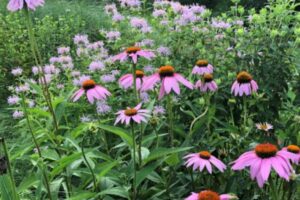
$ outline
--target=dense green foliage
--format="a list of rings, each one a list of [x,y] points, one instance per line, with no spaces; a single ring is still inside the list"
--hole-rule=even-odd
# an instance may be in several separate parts
[[[180,21],[181,14],[169,5],[164,6],[143,4],[141,10],[117,5],[116,9],[125,18],[119,21],[112,20],[111,12],[106,14],[100,1],[54,1],[30,13],[34,24],[34,37],[30,37],[23,12],[11,13],[4,11],[0,16],[0,41],[7,41],[0,44],[1,91],[11,86],[7,91],[11,97],[19,98],[0,113],[0,136],[8,140],[8,147],[17,193],[8,174],[0,176],[1,199],[14,199],[31,199],[49,199],[50,192],[52,199],[98,199],[111,200],[115,199],[152,200],[184,199],[192,193],[211,188],[220,194],[231,193],[244,200],[296,200],[300,193],[299,165],[293,163],[294,171],[289,182],[284,181],[273,169],[263,188],[258,187],[256,181],[250,179],[250,170],[235,171],[231,170],[232,162],[245,152],[251,150],[258,144],[267,142],[276,145],[280,149],[288,145],[300,143],[300,88],[299,84],[300,54],[300,14],[294,11],[297,5],[293,1],[281,0],[271,1],[266,5],[262,4],[249,10],[234,0],[215,12],[207,8],[196,15],[202,20],[188,21],[194,18],[188,16],[187,23]],[[218,91],[204,93],[198,89],[190,90],[180,84],[180,96],[172,92],[158,100],[161,83],[156,84],[153,91],[141,92],[137,97],[134,89],[120,89],[119,78],[136,70],[144,70],[146,76],[153,74],[159,66],[169,65],[174,66],[175,72],[181,74],[193,84],[205,77],[191,73],[198,59],[207,59],[214,67],[213,77],[218,86]],[[208,151],[228,166],[223,173],[214,167],[212,174],[205,170],[201,172],[185,165],[185,154]],[[84,74],[110,91],[112,95],[96,104],[90,104],[85,94],[75,103],[73,94],[81,87],[85,93],[94,88],[83,85]],[[131,120],[130,126],[115,123],[118,111],[136,106],[141,100],[149,113],[146,123],[138,124]],[[258,91],[246,96],[235,96],[230,89],[240,71],[248,71],[259,86]],[[157,55],[152,59],[145,59],[140,55],[136,66],[130,59],[124,62],[112,61],[111,57],[138,43],[142,49],[149,49]],[[134,28],[133,17],[146,22],[151,31]],[[270,122],[274,127],[270,131],[256,129],[257,122]],[[41,65],[48,81],[44,84],[40,72],[33,72],[37,63]],[[164,18],[153,16],[153,11],[160,8],[166,11]],[[11,69],[21,65],[23,73],[12,76]],[[90,69],[93,61],[101,62],[100,70]],[[121,34],[112,40],[108,37],[110,30]],[[57,47],[70,47],[70,51],[58,53]],[[34,56],[40,50],[42,60],[35,61]],[[36,38],[38,46],[32,49],[32,38]],[[16,88],[27,84],[28,88],[21,92]],[[160,105],[166,112],[155,113]],[[3,141],[1,141],[1,155],[7,155],[2,151]],[[208,7],[216,1],[206,2]],[[57,2],[62,2],[64,6],[57,6]],[[7,95],[3,91],[4,99],[5,104]],[[167,47],[165,53],[159,48]],[[150,64],[153,68],[147,71]],[[23,114],[16,115],[16,111]]]

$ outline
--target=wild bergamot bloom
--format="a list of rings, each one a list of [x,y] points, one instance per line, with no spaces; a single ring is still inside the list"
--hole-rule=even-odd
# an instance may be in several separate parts
[[[136,65],[138,58],[139,57],[143,57],[149,60],[156,56],[155,55],[152,51],[146,50],[142,50],[140,47],[136,46],[131,46],[133,47],[128,47],[125,51],[117,55],[112,58],[112,62],[114,62],[118,60],[122,61],[120,62],[127,60],[129,56],[132,60]]]
[[[291,164],[289,163],[289,159],[292,160],[296,158],[295,155],[287,151],[282,150],[278,151],[278,149],[275,145],[267,143],[262,144],[258,144],[254,150],[245,153],[241,155],[238,159],[233,162],[234,164],[232,167],[233,170],[241,170],[247,167],[250,167],[251,180],[257,179],[256,180],[260,188],[263,188],[264,183],[268,180],[272,167],[280,177],[288,181],[291,174],[293,170]]]
[[[266,122],[262,123],[256,123],[256,125],[257,129],[262,130],[267,132],[268,131],[274,128],[273,127],[271,124],[270,124]]]
[[[193,74],[203,75],[205,74],[209,74],[213,73],[213,66],[210,64],[209,64],[207,60],[198,60],[192,71]]]
[[[217,90],[218,88],[218,87],[216,83],[213,79],[213,75],[211,74],[204,74],[203,76],[203,80],[199,80],[196,82],[195,87],[200,89],[201,92],[205,92],[209,91],[213,92]]]
[[[82,82],[82,87],[73,94],[71,98],[73,101],[74,102],[78,100],[85,92],[89,102],[92,104],[94,103],[94,100],[105,100],[107,96],[110,96],[111,94],[107,89],[101,86],[96,84],[94,80],[89,79]]]
[[[202,152],[189,154],[183,158],[187,159],[187,161],[185,163],[186,167],[194,166],[193,167],[193,169],[194,171],[198,169],[201,171],[203,171],[205,167],[211,175],[212,171],[212,165],[213,165],[223,173],[226,168],[225,164],[214,156],[209,153],[211,152],[205,151],[200,151]]]
[[[236,81],[233,84],[231,88],[231,92],[234,93],[235,96],[242,96],[245,94],[247,97],[258,90],[258,86],[256,82],[252,79],[252,77],[249,73],[245,71],[242,71],[238,73]]]
[[[127,126],[130,122],[134,122],[133,121],[139,124],[140,123],[143,121],[146,122],[146,118],[147,118],[150,116],[149,112],[150,114],[149,110],[145,109],[141,109],[142,105],[142,103],[141,103],[136,106],[137,107],[131,108],[128,107],[127,109],[118,111],[116,114],[118,115],[115,122],[115,125],[120,122],[123,123],[125,123]]]
[[[121,88],[127,89],[133,87],[134,78],[133,74],[126,74],[122,76],[119,80],[119,84]],[[136,88],[138,91],[141,87],[143,82],[145,81],[146,77],[144,74],[145,73],[141,70],[136,70],[135,75],[136,73]]]
[[[142,87],[142,91],[144,91],[151,90],[158,81],[162,82],[159,95],[159,99],[163,99],[162,98],[165,94],[169,94],[172,89],[176,94],[180,94],[180,88],[178,83],[180,82],[181,83],[190,89],[193,89],[193,84],[191,83],[187,80],[181,75],[177,73],[175,73],[175,71],[174,67],[167,65],[168,66],[163,66],[159,68],[158,72],[148,77],[145,81]]]
[[[288,146],[283,148],[283,150],[287,151],[291,153],[295,154],[296,157],[290,160],[294,163],[297,164],[299,164],[300,160],[300,147],[296,145],[288,145]]]
[[[211,190],[205,190],[198,193],[192,192],[191,195],[184,199],[187,200],[229,200],[238,199],[237,196],[229,194],[223,194],[221,195],[216,192],[215,192]]]
[[[24,5],[25,2],[27,8],[31,10],[35,10],[37,6],[43,6],[44,2],[44,0],[10,0],[7,6],[7,8],[8,10],[13,12],[19,10],[23,9]]]

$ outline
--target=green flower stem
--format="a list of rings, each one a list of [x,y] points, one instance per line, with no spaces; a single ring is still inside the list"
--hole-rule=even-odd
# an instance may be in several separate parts
[[[136,82],[136,77],[137,79],[136,74],[136,64],[134,63],[132,63],[132,68],[133,82],[133,87],[134,93],[136,100],[136,104],[138,104],[140,102],[139,93],[137,89]]]
[[[132,200],[136,200],[137,199],[137,195],[136,180],[136,173],[137,175],[136,170],[136,147],[135,134],[133,122],[129,123],[131,124],[132,140],[133,144],[132,160],[133,158],[133,170],[134,170],[132,186]]]
[[[44,166],[45,166],[43,162],[43,158],[40,147],[39,146],[36,138],[33,132],[32,126],[31,126],[28,114],[27,107],[26,107],[24,94],[21,94],[22,104],[23,111],[25,116],[27,125],[31,134],[33,141],[37,150],[38,154],[42,161],[43,165]],[[47,191],[49,199],[52,200],[51,192],[50,187],[50,186],[47,174],[45,170],[43,169],[42,169],[45,182],[45,184]]]
[[[4,138],[0,138],[0,141],[2,145],[5,156],[7,162],[7,166],[9,174],[10,177],[14,195],[15,197],[15,199],[19,199],[18,196],[17,190],[16,189],[15,182],[14,180],[12,171],[10,161],[9,154],[7,148],[6,143]]]
[[[168,113],[169,129],[169,134],[171,147],[175,146],[174,145],[174,140],[173,125],[173,118],[172,103],[172,97],[170,93],[168,96],[167,94],[167,107]]]
[[[243,114],[243,119],[244,129],[247,125],[247,114],[248,116],[247,111],[247,101],[246,96],[243,96],[243,110],[244,114],[243,112],[244,116]]]
[[[41,66],[42,64],[42,60],[35,37],[34,32],[33,26],[28,9],[27,10],[26,5],[25,3],[25,8],[23,9],[24,11],[27,24],[27,26],[29,38],[31,48],[34,59],[37,66]],[[54,125],[54,128],[56,132],[57,133],[59,129],[58,127],[58,123],[52,104],[51,95],[48,88],[45,75],[42,70],[38,67],[39,71],[39,75],[43,82],[41,85],[43,90],[43,94],[48,107],[52,116],[53,121]],[[57,144],[58,142],[56,138],[54,138],[56,143],[56,145],[55,149],[59,156],[61,158],[61,154],[58,148],[59,144]],[[67,193],[68,195],[70,190],[71,192],[71,187],[67,177],[65,177],[67,187],[68,191]],[[67,171],[65,168],[66,175],[68,175]]]
[[[30,44],[33,55],[37,66],[41,66],[42,64],[42,58],[39,50],[38,47],[34,33],[33,25],[30,17],[28,9],[25,8],[24,11],[25,13],[28,31]],[[52,115],[54,124],[57,133],[58,129],[58,124],[54,110],[52,104],[51,97],[46,80],[45,74],[44,74],[42,70],[38,67],[39,71],[39,75],[40,75],[43,81],[42,85],[46,102]]]
[[[94,173],[92,168],[87,159],[84,151],[84,138],[82,139],[81,150],[82,154],[85,162],[87,166],[91,173],[93,179],[94,191],[97,192],[98,192],[97,183],[97,181]]]
[[[274,180],[273,182],[272,177],[270,177],[269,181],[270,187],[270,191],[271,195],[269,196],[272,196],[272,200],[280,200],[278,197],[278,192],[275,185]]]

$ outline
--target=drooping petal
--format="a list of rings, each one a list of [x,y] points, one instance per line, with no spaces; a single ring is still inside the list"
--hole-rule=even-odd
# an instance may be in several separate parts
[[[193,89],[193,84],[191,83],[187,80],[181,75],[176,73],[174,73],[174,76],[176,79],[177,80],[184,85],[190,89]]]
[[[10,0],[7,6],[7,8],[8,10],[13,12],[19,10],[23,8],[24,2],[23,0]]]
[[[73,99],[73,102],[76,102],[84,93],[84,89],[80,88],[82,89],[77,90],[72,96],[71,99]]]
[[[271,166],[271,159],[267,158],[265,159],[263,159],[261,164],[261,168],[260,172],[263,180],[266,181],[267,181],[270,174],[272,164]]]
[[[123,52],[117,55],[112,58],[112,62],[114,62],[118,60],[121,61],[125,61],[126,60],[128,56],[126,52]]]
[[[146,78],[141,89],[141,91],[145,91],[153,89],[154,85],[160,80],[160,77],[158,73],[156,73]]]

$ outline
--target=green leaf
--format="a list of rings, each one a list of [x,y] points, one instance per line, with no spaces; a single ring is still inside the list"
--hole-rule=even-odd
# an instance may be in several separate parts
[[[179,158],[178,153],[175,153],[173,154],[166,159],[166,163],[171,166],[175,166],[176,165],[180,162]]]
[[[69,156],[64,157],[59,160],[56,167],[52,170],[50,174],[52,178],[58,174],[67,166],[78,159],[81,158],[82,154],[81,152],[76,152]],[[85,153],[87,153],[86,151]]]
[[[176,153],[184,151],[186,151],[192,148],[193,147],[182,147],[180,148],[160,148],[156,149],[152,152],[150,154],[148,158],[146,160],[145,158],[145,163],[147,163],[151,161],[156,159],[161,158],[170,154]]]
[[[79,192],[78,191],[77,195],[71,196],[73,197],[66,199],[69,200],[79,200],[88,199],[94,197],[95,197],[96,193],[89,192],[83,191]]]
[[[1,199],[6,200],[19,200],[18,194],[16,193],[14,189],[14,185],[9,177],[9,175],[5,174],[7,175],[1,175],[0,178],[0,187],[1,195]]]
[[[98,194],[97,196],[108,194],[108,195],[112,195],[122,197],[128,199],[129,199],[129,195],[127,190],[125,188],[119,187],[113,187],[115,188],[111,188],[103,191],[99,193]]]
[[[100,128],[107,131],[117,135],[122,138],[122,140],[126,142],[129,146],[132,146],[133,145],[132,140],[132,138],[126,130],[116,127],[112,126],[99,124],[100,125],[96,125]]]
[[[30,176],[25,178],[24,178],[18,187],[17,190],[19,193],[23,192],[39,182],[36,178],[35,176]]]
[[[146,166],[148,167],[141,168],[143,169],[137,172],[137,176],[136,183],[138,187],[146,177],[153,172],[156,168],[162,164],[163,160],[162,160],[157,162],[151,164],[151,165]]]

